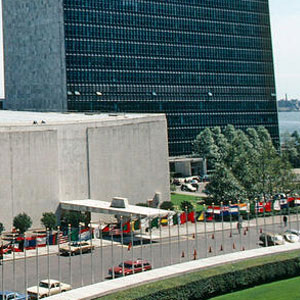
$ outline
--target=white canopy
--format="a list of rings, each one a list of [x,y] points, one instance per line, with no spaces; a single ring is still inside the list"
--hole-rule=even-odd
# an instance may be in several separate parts
[[[117,215],[128,216],[134,215],[139,216],[145,217],[150,216],[164,216],[172,213],[172,212],[165,210],[154,208],[145,207],[127,204],[125,208],[115,207],[111,207],[111,203],[106,201],[95,200],[89,199],[83,200],[59,201],[62,209],[81,211],[86,211],[96,213],[101,213]]]

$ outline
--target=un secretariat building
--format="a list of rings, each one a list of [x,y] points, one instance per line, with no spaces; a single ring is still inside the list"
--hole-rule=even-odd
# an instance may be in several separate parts
[[[263,125],[269,130],[274,140],[278,140],[278,127],[268,0],[9,0],[3,2],[6,99],[3,104],[3,108],[45,111],[82,111],[156,113],[167,113],[170,156],[192,153],[192,142],[201,129],[210,126],[232,124],[240,128]]]

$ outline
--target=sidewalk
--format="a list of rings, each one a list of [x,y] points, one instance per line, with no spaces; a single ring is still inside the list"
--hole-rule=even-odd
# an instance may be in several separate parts
[[[277,246],[243,251],[211,257],[174,265],[149,271],[120,278],[91,285],[66,292],[65,293],[49,297],[46,299],[53,300],[88,300],[103,296],[147,283],[153,282],[181,275],[187,273],[201,270],[210,267],[221,265],[227,263],[233,263],[242,260],[258,257],[300,249],[300,243],[293,244],[288,244],[281,246]]]

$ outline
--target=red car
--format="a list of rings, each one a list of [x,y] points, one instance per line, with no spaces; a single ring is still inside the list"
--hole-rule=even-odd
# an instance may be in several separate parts
[[[143,260],[139,259],[135,261],[124,261],[124,275],[130,275],[135,273],[139,273],[139,272],[151,270],[152,268],[151,264],[146,260]],[[123,263],[120,263],[119,266],[113,268],[114,270],[114,276],[117,277],[123,276],[123,272],[122,267],[123,267]],[[113,275],[112,270],[112,268],[110,268],[108,272],[111,277]]]

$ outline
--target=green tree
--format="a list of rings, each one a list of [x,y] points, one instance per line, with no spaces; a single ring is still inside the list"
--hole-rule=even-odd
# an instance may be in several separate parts
[[[194,152],[201,156],[202,158],[207,159],[207,164],[209,169],[213,169],[215,167],[215,163],[218,161],[219,157],[218,148],[214,141],[213,134],[209,128],[205,128],[196,138],[194,142]]]
[[[180,204],[180,207],[182,211],[184,211],[191,212],[194,208],[193,204],[189,201],[185,200],[186,201],[182,201]]]
[[[174,204],[170,201],[165,201],[161,203],[160,208],[166,210],[174,210]]]
[[[86,218],[85,215],[80,212],[76,211],[63,211],[61,218],[62,224],[64,226],[68,226],[70,223],[72,227],[78,227],[80,222],[86,222]]]
[[[244,200],[246,192],[241,184],[237,180],[231,171],[227,169],[225,165],[221,164],[216,167],[216,168],[211,178],[211,180],[206,187],[205,191],[210,199],[210,202],[213,202],[219,206],[222,201],[224,204],[228,204],[230,200],[233,203],[237,202],[237,200]]]
[[[31,226],[32,225],[32,221],[30,217],[25,213],[21,213],[14,217],[13,224],[13,226],[20,231],[21,234],[25,233]]]
[[[57,220],[56,215],[52,212],[44,212],[41,219],[41,223],[46,229],[53,230],[57,225]]]

